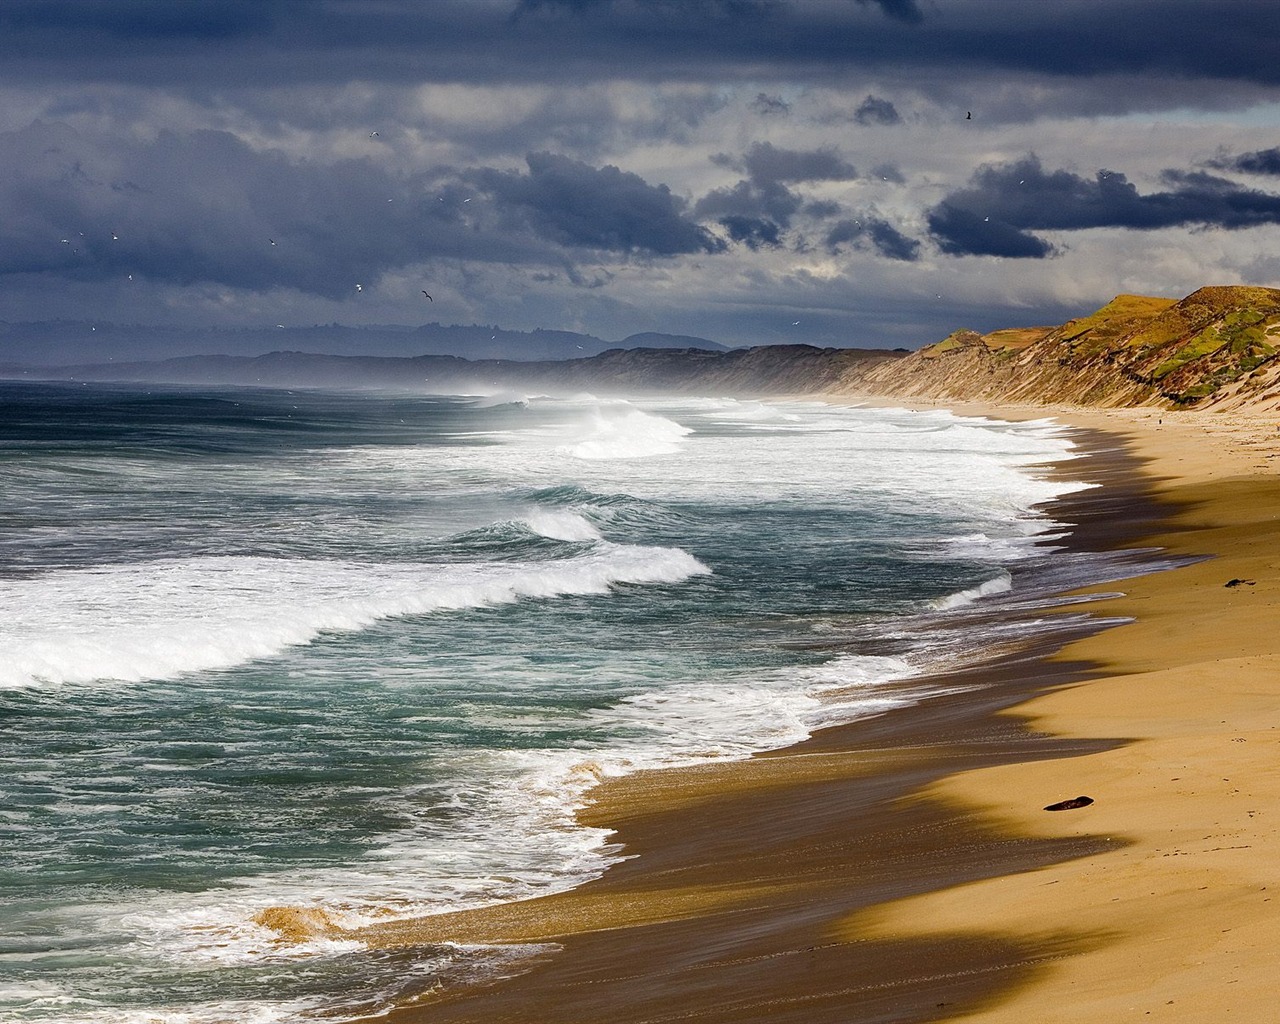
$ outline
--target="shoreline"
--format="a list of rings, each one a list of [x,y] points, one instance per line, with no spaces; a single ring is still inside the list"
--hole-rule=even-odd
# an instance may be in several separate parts
[[[1126,919],[1096,905],[1096,882],[1084,891],[1061,881],[1143,855],[1152,838],[1139,826],[1144,811],[1101,796],[1093,807],[1061,815],[1043,814],[1044,803],[1107,787],[1091,766],[1119,758],[1144,741],[1139,728],[1101,729],[1073,718],[1071,703],[1127,684],[1134,645],[1129,638],[1149,620],[1155,594],[1176,622],[1181,573],[1216,579],[1226,567],[1193,518],[1225,496],[1222,482],[1244,473],[1247,484],[1280,493],[1264,459],[1251,479],[1241,461],[1258,457],[1252,450],[1195,452],[1185,447],[1205,429],[1195,414],[937,406],[1004,419],[1049,417],[1125,440],[1164,509],[1159,522],[1119,522],[1133,544],[1135,528],[1174,553],[1218,556],[1218,564],[1201,562],[1124,582],[1127,596],[1089,605],[1093,613],[1138,616],[1133,625],[1078,637],[1056,652],[1044,650],[981,666],[987,701],[943,699],[821,732],[794,747],[742,761],[632,776],[600,786],[582,820],[615,829],[629,856],[599,879],[565,894],[437,919],[412,935],[396,925],[376,937],[383,946],[451,941],[550,941],[561,947],[509,981],[433,994],[422,1008],[402,1007],[381,1018],[392,1022],[494,1020],[870,1020],[1095,1020],[1117,1012],[1115,992],[1080,1004],[1079,964],[1105,965],[1142,940],[1123,940]],[[1114,528],[1114,487],[1073,535]],[[1263,423],[1235,418],[1231,430],[1257,437]],[[1074,1004],[1090,1007],[1074,1017],[1054,988],[1066,983]],[[1228,599],[1266,593],[1256,585],[1222,590]],[[1165,651],[1147,651],[1148,661],[1178,660],[1162,635]],[[1135,977],[1128,965],[1116,977]]]

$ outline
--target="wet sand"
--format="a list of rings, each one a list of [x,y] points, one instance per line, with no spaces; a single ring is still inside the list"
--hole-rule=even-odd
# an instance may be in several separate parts
[[[1275,424],[1257,417],[1068,410],[1059,419],[1106,434],[1082,434],[1095,451],[1086,471],[1071,463],[1070,475],[1104,480],[1103,488],[1063,499],[1055,514],[1078,524],[1075,546],[1156,545],[1179,554],[1214,557],[1099,589],[1126,593],[1088,605],[1095,614],[1135,619],[1106,631],[1080,624],[1065,647],[1022,650],[936,681],[961,691],[822,733],[799,745],[745,761],[636,775],[601,785],[583,821],[612,828],[628,859],[575,891],[523,903],[369,929],[361,938],[387,949],[454,941],[548,944],[517,976],[478,987],[441,987],[389,1015],[391,1022],[743,1022],[1265,1020],[1278,918],[1266,886],[1279,852],[1274,825],[1280,817],[1280,468]],[[1085,793],[1094,804],[1051,814],[1044,805]],[[1104,451],[1116,435],[1126,437],[1130,454]],[[1047,410],[973,410],[1009,418]]]

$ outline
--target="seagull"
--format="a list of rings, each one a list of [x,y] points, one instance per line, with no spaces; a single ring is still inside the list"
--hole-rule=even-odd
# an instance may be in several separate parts
[[[127,277],[129,281],[133,281],[133,275],[128,273]]]
[[[792,325],[795,326],[800,324],[800,321],[796,321],[792,322]]]
[[[355,286],[357,291],[360,292],[363,290],[362,284],[357,283]]]
[[[118,236],[114,233],[112,233],[112,240],[118,240]]]
[[[430,295],[424,290],[422,290],[422,294],[426,297],[431,301],[434,301],[431,295]]]
[[[379,137],[379,133],[378,131],[374,131],[369,134],[370,139]]]
[[[285,325],[281,324],[277,324],[276,327],[282,329],[283,329]]]
[[[275,240],[273,239],[269,239],[269,242],[271,246],[276,246],[277,244]]]
[[[966,119],[971,119],[972,115],[970,114],[972,113],[967,111],[966,114]]]

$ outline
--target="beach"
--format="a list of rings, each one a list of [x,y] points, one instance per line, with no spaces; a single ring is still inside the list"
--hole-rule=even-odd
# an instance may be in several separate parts
[[[1262,415],[1127,410],[957,409],[1007,418],[1054,416],[1088,437],[1098,489],[1062,500],[1086,542],[1162,549],[1187,564],[1101,588],[1089,611],[1127,624],[1078,628],[1065,645],[1010,651],[959,673],[946,696],[819,733],[797,746],[746,760],[639,774],[599,785],[582,823],[612,829],[625,857],[598,880],[557,896],[368,929],[359,937],[389,952],[441,942],[541,944],[511,979],[413,994],[388,1019],[398,1024],[426,1021],[1040,1021],[1264,1019],[1276,918],[1268,885],[1280,815],[1280,774],[1274,768],[1280,708],[1276,623],[1280,492],[1276,423]],[[1083,794],[1094,803],[1053,814],[1045,806]]]

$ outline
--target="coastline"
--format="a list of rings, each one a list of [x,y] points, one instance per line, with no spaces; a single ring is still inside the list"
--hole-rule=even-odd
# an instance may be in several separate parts
[[[982,696],[948,697],[822,732],[797,746],[744,761],[635,775],[600,786],[582,820],[614,829],[631,858],[579,889],[538,900],[387,927],[362,936],[386,947],[438,942],[549,942],[561,947],[509,981],[432,993],[422,1008],[404,1007],[383,1018],[392,1021],[763,1021],[1070,1020],[1125,1019],[1130,1004],[1161,1019],[1196,1019],[1221,1006],[1222,962],[1207,958],[1195,983],[1187,959],[1239,919],[1266,958],[1265,866],[1275,847],[1252,835],[1280,813],[1280,802],[1264,786],[1271,744],[1263,673],[1277,667],[1265,623],[1274,619],[1274,522],[1247,524],[1242,508],[1266,518],[1280,487],[1264,459],[1240,444],[1270,424],[1231,421],[1235,445],[1191,446],[1205,431],[1197,414],[966,407],[937,402],[955,411],[1009,419],[1053,416],[1070,425],[1124,437],[1166,510],[1159,523],[1108,522],[1105,506],[1097,528],[1153,530],[1149,545],[1216,559],[1124,582],[1125,596],[1090,605],[1094,614],[1137,617],[1132,625],[1076,637],[1060,650],[1029,650],[967,671],[982,674]],[[1238,616],[1248,611],[1250,650],[1227,665],[1207,658],[1240,641]],[[1096,804],[1067,814],[1044,814],[1045,803],[1090,792]],[[1253,818],[1221,822],[1224,800],[1244,793]],[[1198,682],[1205,664],[1216,665],[1211,687],[1171,697],[1160,688]],[[1233,796],[1214,780],[1217,756],[1232,760]],[[1158,988],[1176,985],[1202,997],[1157,1001]],[[1159,772],[1177,760],[1182,774],[1161,789]],[[1232,575],[1256,579],[1256,586],[1222,587]]]

